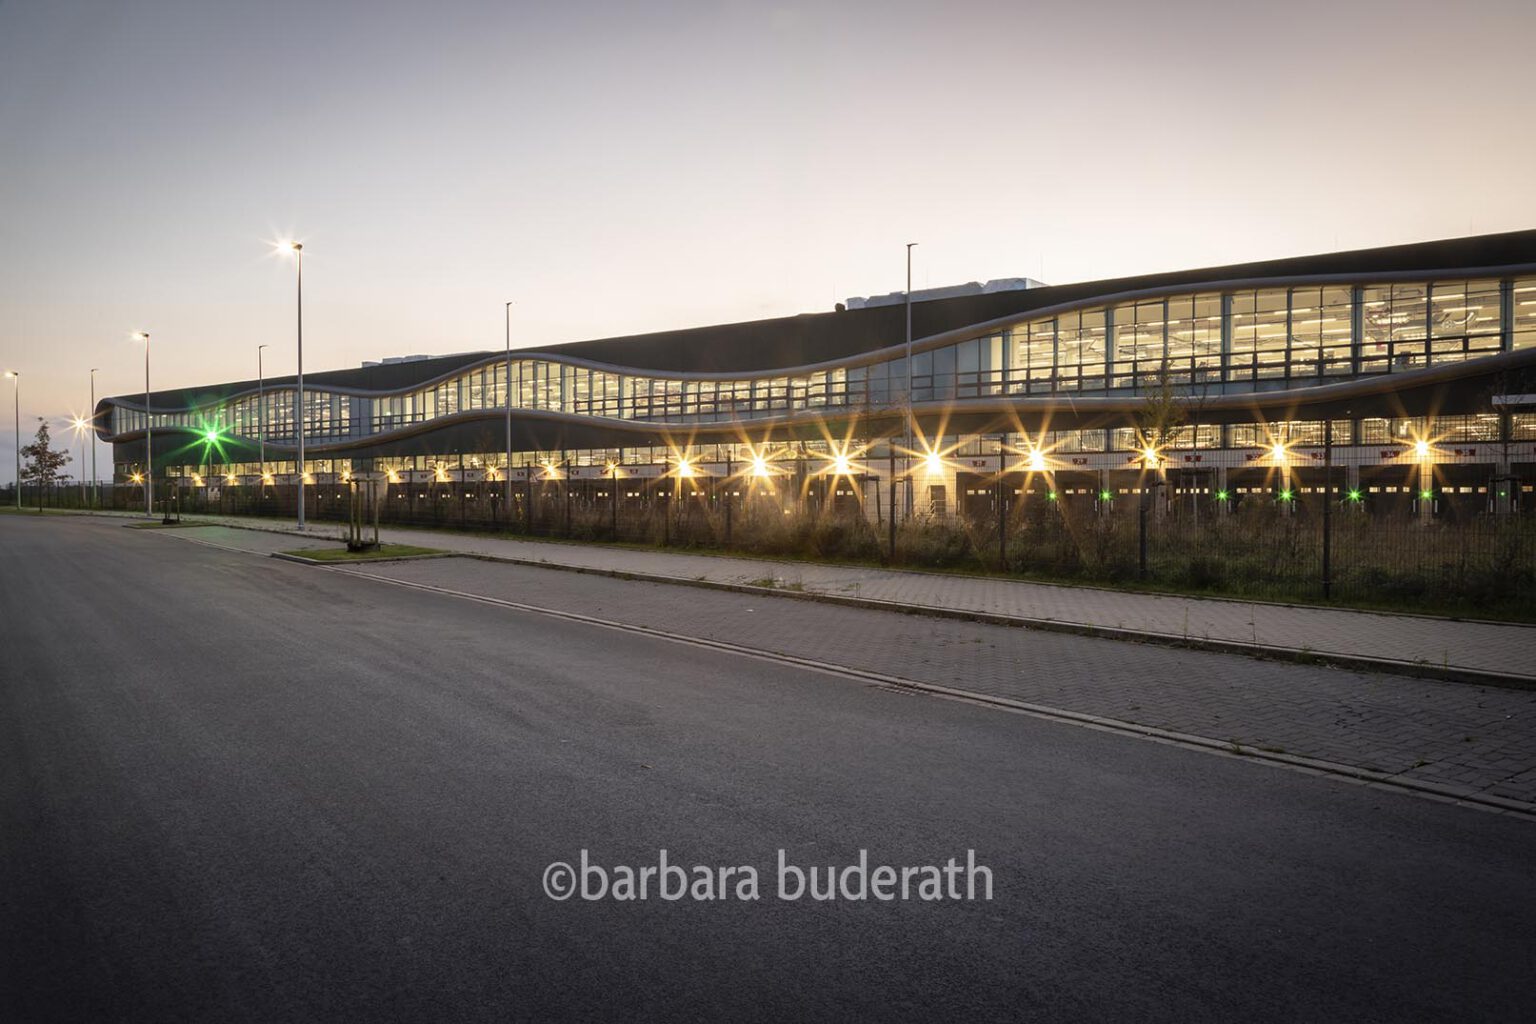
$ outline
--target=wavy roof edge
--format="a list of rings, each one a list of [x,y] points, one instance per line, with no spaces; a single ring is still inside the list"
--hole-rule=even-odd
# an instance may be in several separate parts
[[[1056,305],[1138,290],[1193,288],[1205,283],[1264,278],[1313,277],[1486,268],[1536,263],[1536,229],[1192,269],[914,302],[912,308],[914,340]],[[567,356],[639,370],[709,373],[751,373],[790,368],[853,356],[899,343],[905,338],[905,307],[900,304],[798,315],[555,344],[514,350],[514,358],[545,354]],[[307,383],[384,391],[404,388],[486,359],[492,349],[409,361],[305,374]],[[179,408],[216,400],[222,395],[256,389],[256,380],[181,388],[153,393],[157,405],[166,401]],[[292,385],[294,376],[267,378],[268,387]]]

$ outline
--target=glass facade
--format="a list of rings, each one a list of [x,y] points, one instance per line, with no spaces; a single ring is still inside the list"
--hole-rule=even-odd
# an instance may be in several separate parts
[[[916,403],[1059,394],[1135,394],[1166,386],[1208,393],[1258,391],[1326,382],[1352,376],[1402,372],[1536,346],[1536,277],[1319,285],[1173,293],[1022,319],[999,331],[915,353],[909,370],[901,355],[851,358],[839,366],[796,375],[762,374],[722,380],[586,366],[542,355],[494,359],[447,379],[399,394],[359,397],[328,391],[323,386],[306,389],[305,438],[320,443],[365,438],[452,416],[506,408],[668,424],[729,423],[819,411],[856,412],[900,406],[909,398]],[[293,443],[295,390],[281,385],[216,406],[155,413],[154,424]],[[120,434],[143,429],[144,412],[118,406],[113,413],[112,432]]]

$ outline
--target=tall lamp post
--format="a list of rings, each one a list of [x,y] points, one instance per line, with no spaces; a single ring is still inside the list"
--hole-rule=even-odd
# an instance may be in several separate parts
[[[83,417],[75,416],[69,425],[74,430],[80,445],[80,495],[82,508],[86,506],[88,494],[84,468],[86,461],[85,456],[86,432],[90,423]]]
[[[282,248],[292,252],[296,262],[296,309],[297,371],[294,421],[297,438],[297,463],[298,485],[297,526],[299,530],[305,529],[305,401],[303,367],[302,328],[302,244],[296,241],[282,243]]]
[[[288,247],[293,253],[293,265],[298,283],[298,292],[295,299],[295,309],[298,314],[298,390],[293,397],[296,407],[293,411],[293,428],[298,434],[298,528],[304,529],[304,424],[304,340],[304,246],[291,240]]]
[[[146,445],[145,476],[146,517],[153,517],[153,478],[152,419],[150,391],[150,336],[148,332],[141,331],[135,333],[134,338],[145,343],[145,393],[144,400],[146,423]]]
[[[913,407],[913,369],[911,299],[912,290],[911,281],[912,250],[918,243],[906,243],[905,337],[906,389],[906,425],[907,431],[905,468],[908,481],[906,511],[908,517],[912,515],[914,498],[911,460],[912,450],[915,444],[915,419]]]
[[[21,510],[21,475],[19,419],[19,371],[7,370],[5,376],[13,380],[14,404],[15,456],[15,486],[16,508]]]
[[[259,498],[266,479],[265,460],[265,411],[264,388],[264,373],[262,351],[269,345],[261,343],[258,347],[258,430],[259,452],[259,469],[257,485]]]
[[[97,470],[97,439],[95,427],[96,422],[94,375],[99,368],[90,368],[90,390],[91,394],[88,421],[91,439],[92,507],[100,507],[99,476]]]
[[[512,363],[510,344],[510,309],[512,302],[505,302],[506,345],[505,352],[506,376],[506,403],[505,416],[506,438],[506,485],[504,489],[510,498],[510,488],[512,461]]]

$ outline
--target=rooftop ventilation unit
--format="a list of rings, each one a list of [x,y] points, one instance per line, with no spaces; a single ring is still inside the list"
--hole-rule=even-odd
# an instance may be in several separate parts
[[[974,281],[965,284],[913,291],[911,301],[918,302],[1044,287],[1042,282],[1029,278],[1005,278],[991,280],[984,283]],[[846,302],[847,309],[858,309],[899,304],[905,302],[905,293],[898,291],[882,295],[863,297],[850,297]]]

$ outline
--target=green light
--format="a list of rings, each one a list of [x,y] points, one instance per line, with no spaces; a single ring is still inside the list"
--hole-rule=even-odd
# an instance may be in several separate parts
[[[1359,502],[1363,500],[1363,497],[1361,491],[1357,489],[1351,489],[1347,496],[1349,501],[1354,502]]]
[[[1053,491],[1049,491],[1047,496],[1049,501],[1053,502],[1058,500],[1057,492]]]
[[[202,446],[201,460],[206,462],[227,461],[224,454],[224,447],[231,439],[220,422],[203,419],[197,424],[196,439],[192,444]]]
[[[1433,498],[1433,492],[1429,490],[1424,490],[1420,492],[1420,498],[1424,500],[1429,500]]]
[[[1230,496],[1228,491],[1224,490],[1221,490],[1216,493],[1216,497],[1218,501],[1228,501]]]
[[[1108,490],[1104,490],[1100,492],[1100,499],[1105,501],[1112,500],[1112,492]]]
[[[1289,501],[1293,500],[1293,492],[1287,489],[1288,490],[1282,490],[1279,494],[1279,500],[1284,501]]]

